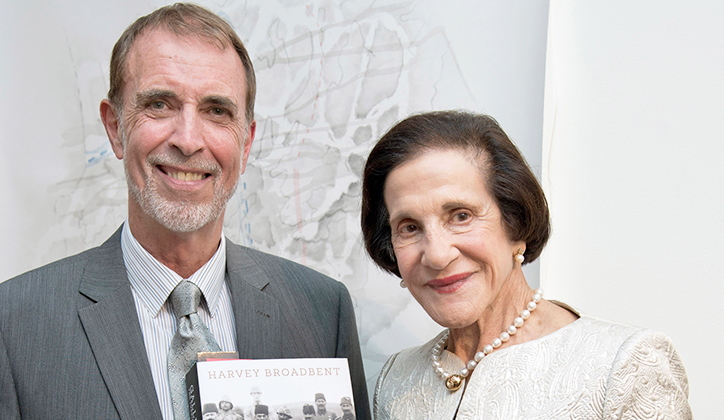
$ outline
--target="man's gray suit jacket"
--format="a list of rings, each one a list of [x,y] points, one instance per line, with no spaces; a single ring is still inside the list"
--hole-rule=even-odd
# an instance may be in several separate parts
[[[114,419],[135,420],[162,419],[122,254],[119,230],[101,246],[29,272],[0,284],[0,419]],[[348,291],[343,284],[293,262],[236,245],[227,240],[227,274],[236,326],[237,346],[240,358],[249,359],[324,357],[348,357],[358,418],[370,419],[368,397],[352,303]]]

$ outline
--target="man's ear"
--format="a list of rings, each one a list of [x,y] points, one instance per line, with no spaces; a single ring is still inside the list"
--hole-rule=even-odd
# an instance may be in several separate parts
[[[255,137],[256,123],[254,119],[248,126],[246,136],[246,140],[243,146],[241,168],[241,172],[242,174],[245,170],[247,162],[250,152],[252,143]]]
[[[119,159],[123,159],[123,146],[119,130],[119,120],[115,108],[108,99],[103,99],[100,104],[100,115],[112,148],[116,157]]]

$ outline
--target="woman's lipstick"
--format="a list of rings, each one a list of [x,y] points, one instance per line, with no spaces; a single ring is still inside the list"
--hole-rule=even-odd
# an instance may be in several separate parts
[[[456,291],[464,285],[472,273],[463,273],[429,281],[426,285],[430,287],[437,292],[445,294],[452,293]]]

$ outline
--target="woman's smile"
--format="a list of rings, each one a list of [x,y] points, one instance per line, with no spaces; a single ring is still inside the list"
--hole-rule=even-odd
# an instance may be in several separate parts
[[[447,294],[454,293],[466,284],[468,280],[472,275],[472,273],[462,273],[439,279],[432,280],[427,283],[427,287],[428,286],[437,292],[443,294]]]

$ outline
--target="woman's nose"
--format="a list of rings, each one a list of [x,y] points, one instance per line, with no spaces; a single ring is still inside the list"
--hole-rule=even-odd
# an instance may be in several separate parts
[[[453,242],[449,232],[437,231],[426,235],[421,263],[426,266],[435,270],[441,270],[445,268],[459,256],[460,252]]]

